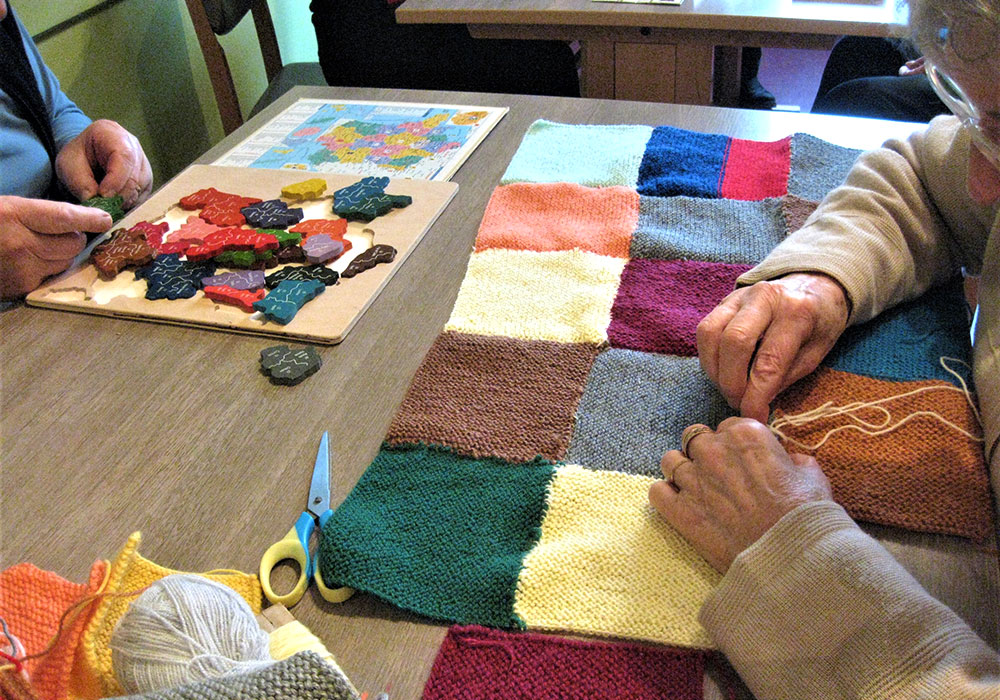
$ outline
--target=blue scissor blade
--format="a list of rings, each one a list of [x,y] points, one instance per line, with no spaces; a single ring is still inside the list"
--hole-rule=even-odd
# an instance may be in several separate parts
[[[318,517],[329,509],[330,497],[329,472],[330,464],[328,432],[324,432],[322,436],[314,467],[307,508],[314,516]]]

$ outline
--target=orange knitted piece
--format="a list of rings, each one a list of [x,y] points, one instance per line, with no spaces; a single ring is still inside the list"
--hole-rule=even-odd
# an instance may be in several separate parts
[[[570,183],[539,184],[531,183],[517,183],[496,188],[489,202],[480,227],[475,246],[476,252],[491,248],[538,251],[584,250],[611,257],[628,258],[632,235],[639,220],[639,194],[633,190],[623,187],[592,188]]]
[[[831,436],[823,446],[811,451],[794,444],[784,443],[790,451],[814,455],[833,485],[834,498],[856,519],[897,526],[913,530],[959,535],[982,540],[992,531],[992,511],[983,446],[933,418],[919,415],[890,433],[874,436],[846,429]],[[822,367],[787,390],[775,402],[775,419],[785,414],[798,414],[831,401],[836,405],[877,400],[926,386],[955,387],[944,381],[889,382]],[[927,391],[880,405],[892,412],[892,423],[918,411],[933,411],[977,437],[982,433],[963,394],[956,391]],[[785,435],[808,445],[816,445],[831,429],[853,422],[843,415],[815,420],[804,425],[781,427]],[[870,407],[860,412],[861,419],[879,424],[885,416]]]
[[[88,582],[84,584],[73,583],[51,572],[40,569],[29,563],[17,564],[0,573],[0,617],[4,618],[13,634],[23,643],[26,656],[43,651],[58,632],[60,620],[65,611],[82,598],[97,591],[103,582],[109,563],[97,560],[92,566]],[[68,618],[58,642],[49,653],[39,658],[26,661],[25,666],[30,675],[32,687],[42,700],[61,700],[69,697],[70,674],[79,638],[96,605],[95,600],[74,618]]]

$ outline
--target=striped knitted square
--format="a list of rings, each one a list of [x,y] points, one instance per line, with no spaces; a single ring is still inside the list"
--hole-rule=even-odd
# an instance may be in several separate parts
[[[320,554],[320,567],[324,580],[368,591],[396,605],[437,619],[510,628],[523,625],[513,612],[514,591],[524,555],[536,541],[545,506],[546,489],[553,475],[553,466],[541,460],[517,465],[494,458],[468,459],[438,447],[408,446],[394,449],[383,448],[346,499],[324,526]]]
[[[525,556],[514,603],[514,612],[530,629],[555,630],[629,638],[684,646],[711,647],[710,639],[697,621],[697,612],[721,577],[651,507],[646,493],[654,478],[609,471],[592,471],[576,465],[559,466],[550,486],[546,511],[537,545]]]
[[[684,259],[741,264],[755,264],[764,258],[786,235],[786,224],[781,199],[767,199],[759,201],[743,201],[686,197],[661,197],[641,196],[639,202],[639,216],[630,251],[631,257],[670,260]]]
[[[555,343],[550,341],[525,341],[499,336],[484,336],[445,332],[438,337],[418,370],[385,439],[391,444],[423,442],[444,445],[461,454],[476,457],[492,456],[515,462],[531,461],[537,455],[556,461],[565,455],[573,425],[573,416],[598,349],[597,345]]]
[[[976,436],[981,432],[963,394],[952,385],[941,381],[889,382],[825,368],[821,368],[787,390],[775,402],[775,417],[812,410],[829,401],[840,406],[855,402],[868,402],[898,395],[923,387],[942,387],[880,404],[892,414],[887,422],[885,414],[872,408],[861,411],[857,418],[876,424],[892,424],[913,414],[913,418],[894,431],[879,435],[866,435],[854,428],[832,434],[824,445],[812,450],[788,443],[789,450],[814,455],[832,483],[835,499],[856,519],[923,531],[958,535],[979,539],[987,538],[992,528],[992,509],[982,443],[974,441],[925,414],[934,412]],[[832,429],[847,425],[859,426],[857,421],[844,414],[785,429],[786,435],[808,445],[816,445]]]
[[[697,325],[733,288],[737,277],[751,267],[744,265],[677,260],[669,261],[632,258],[625,267],[611,313],[612,320],[608,330],[608,339],[613,347],[689,356],[697,355],[695,332]]]
[[[635,188],[638,179],[639,167],[653,127],[636,125],[582,125],[562,124],[539,119],[529,128],[501,180],[501,185],[516,182],[568,182],[594,187],[619,186]]]
[[[739,200],[757,200],[780,197],[787,193],[790,164],[790,136],[775,142],[763,142],[734,138],[730,139],[720,190],[720,197]]]
[[[719,134],[707,134],[680,129],[668,126],[658,126],[653,131],[645,150],[639,172],[637,191],[642,195],[665,197],[679,195],[714,198],[719,197],[724,167],[730,138]]]
[[[810,200],[819,201],[831,190],[842,183],[854,161],[862,151],[838,146],[805,133],[797,133],[792,136],[790,168],[788,184],[788,193]]]
[[[517,183],[496,188],[486,209],[475,244],[476,252],[491,248],[504,248],[520,250],[547,251],[580,249],[607,256],[627,258],[632,234],[635,229],[639,210],[639,196],[634,190],[623,187],[592,188],[569,183],[538,184],[530,183]]]
[[[706,651],[579,640],[539,634],[493,630],[475,626],[463,627],[450,627],[438,653],[422,696],[424,700],[507,700],[514,698],[586,698],[590,700],[702,700]]]
[[[966,363],[971,363],[971,348],[968,309],[961,279],[933,288],[917,299],[884,312],[872,322],[848,328],[822,364],[837,370],[888,380],[915,380],[936,379],[956,383],[955,378],[941,366],[940,357],[951,357]],[[968,380],[970,372],[966,366],[951,361],[950,366]]]
[[[689,424],[699,422],[713,426],[735,413],[703,372],[697,358],[653,354],[620,349],[610,349],[598,356],[591,370],[577,413],[566,461],[596,469],[605,469],[652,476],[660,476],[659,464],[665,451],[679,448],[681,431]]]
[[[446,330],[487,335],[502,335],[527,340],[549,340],[568,343],[600,343],[605,341],[613,303],[625,260],[577,250],[569,251],[543,252],[490,249],[472,255]]]
[[[78,584],[67,580],[54,573],[42,570],[29,563],[18,564],[0,572],[0,616],[23,645],[26,656],[42,652],[56,635],[64,612],[87,595],[99,591],[109,564],[105,560],[93,563],[87,584]],[[26,661],[25,666],[30,676],[32,687],[42,700],[64,700],[68,698],[72,668],[79,638],[96,605],[96,601],[81,609],[81,613],[65,626],[55,646],[43,657]]]

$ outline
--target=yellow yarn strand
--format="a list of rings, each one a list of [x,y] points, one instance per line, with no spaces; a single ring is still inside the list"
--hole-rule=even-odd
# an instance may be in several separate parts
[[[308,650],[316,652],[328,663],[337,666],[334,657],[327,649],[321,640],[314,635],[300,621],[292,621],[273,630],[270,634],[269,650],[272,657],[276,660],[281,660],[289,657],[299,652]]]

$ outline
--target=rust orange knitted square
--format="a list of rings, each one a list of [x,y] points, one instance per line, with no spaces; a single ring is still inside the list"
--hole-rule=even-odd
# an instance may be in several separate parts
[[[835,499],[856,519],[921,531],[959,535],[976,539],[986,538],[992,530],[992,509],[982,442],[977,442],[928,414],[934,413],[977,437],[982,433],[962,391],[945,381],[891,382],[822,367],[777,397],[773,422],[784,434],[798,442],[782,441],[790,451],[814,455],[831,482]],[[815,409],[828,401],[837,406],[896,397],[917,390],[921,392],[878,404],[889,414],[869,406],[850,415],[821,418],[798,426],[780,426],[781,417]],[[909,421],[882,435],[868,435],[857,429],[860,420],[888,427],[909,416]],[[801,445],[816,446],[831,430],[853,425],[830,435],[819,448],[807,449]]]
[[[538,184],[534,183],[517,183],[496,188],[486,209],[475,245],[476,251],[492,248],[545,251],[581,249],[608,256],[628,258],[632,234],[637,224],[639,209],[639,195],[632,189],[621,187],[593,188],[571,183]]]
[[[552,460],[561,459],[566,453],[573,427],[574,414],[599,347],[588,344],[566,344],[549,341],[528,341],[496,336],[480,336],[448,331],[438,337],[418,370],[386,437],[390,444],[420,442],[444,445],[463,455],[480,458],[489,456],[515,462],[528,461],[539,455]]]
[[[35,654],[45,649],[58,630],[60,621],[65,611],[86,596],[99,591],[108,568],[107,561],[97,561],[92,566],[88,582],[84,584],[73,583],[51,572],[42,570],[29,563],[17,564],[0,573],[0,615],[7,623],[12,634],[20,639],[27,655]],[[32,687],[42,700],[62,700],[69,697],[70,675],[80,635],[98,602],[94,602],[80,609],[76,617],[67,617],[61,636],[52,650],[41,658],[27,661],[25,665],[30,675]]]

